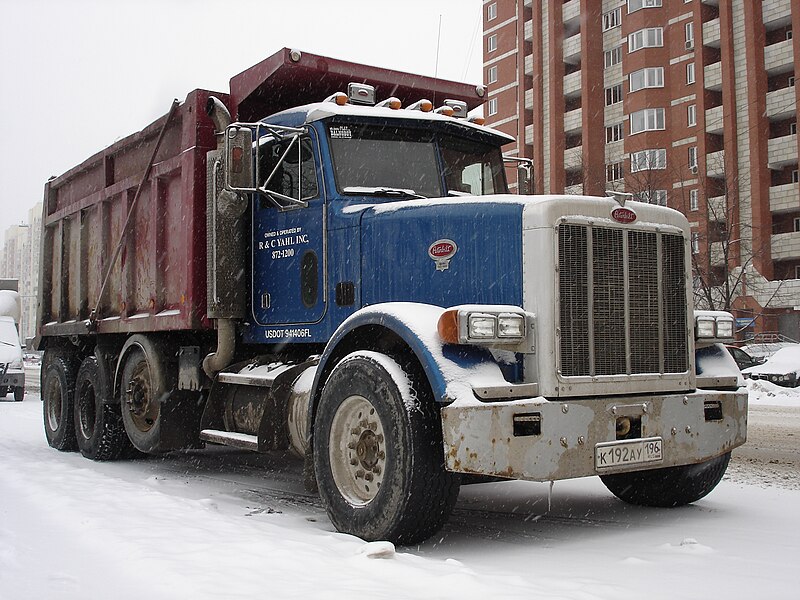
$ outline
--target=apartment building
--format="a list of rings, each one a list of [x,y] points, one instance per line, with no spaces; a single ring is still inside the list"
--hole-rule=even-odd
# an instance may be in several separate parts
[[[36,329],[36,313],[39,278],[39,258],[41,235],[42,204],[38,203],[28,211],[27,222],[7,228],[4,234],[3,244],[0,250],[0,277],[17,279],[21,299],[22,311],[20,327],[20,337],[23,344],[27,338],[35,337]]]
[[[487,0],[483,4],[484,80],[488,87],[487,124],[516,137],[506,151],[533,160],[533,192],[602,195],[608,189],[633,193],[639,200],[666,205],[685,213],[691,223],[696,296],[700,305],[732,309],[745,333],[778,332],[800,341],[800,189],[798,163],[797,107],[800,85],[794,85],[800,62],[800,2],[792,0]]]

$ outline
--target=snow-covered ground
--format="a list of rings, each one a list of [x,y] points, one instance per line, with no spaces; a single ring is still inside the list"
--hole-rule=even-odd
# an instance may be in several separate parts
[[[603,599],[768,598],[800,598],[800,491],[723,481],[711,495],[693,506],[669,510],[632,507],[615,500],[597,478],[555,483],[548,511],[549,485],[521,482],[464,486],[455,514],[441,534],[420,547],[402,548],[384,558],[370,558],[384,548],[334,532],[317,497],[304,493],[299,462],[220,448],[117,463],[93,463],[74,453],[61,453],[47,447],[41,425],[41,403],[34,392],[21,403],[0,401],[0,600],[114,599],[353,598],[535,598],[577,600]],[[756,404],[777,398],[788,403],[793,391],[770,397],[774,390],[754,394]]]

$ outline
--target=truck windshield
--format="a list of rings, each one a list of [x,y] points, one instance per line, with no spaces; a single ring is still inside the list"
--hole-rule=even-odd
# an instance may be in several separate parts
[[[338,190],[347,193],[351,190],[359,190],[377,195],[398,195],[401,191],[408,196],[441,197],[447,195],[479,195],[507,192],[501,153],[499,148],[472,140],[430,130],[372,124],[332,122],[327,126]]]

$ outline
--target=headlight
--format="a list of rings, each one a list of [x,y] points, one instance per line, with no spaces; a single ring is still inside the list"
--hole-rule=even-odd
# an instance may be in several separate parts
[[[12,361],[9,365],[9,369],[19,370],[23,369],[23,365],[22,360],[15,360],[17,361]]]
[[[696,321],[696,332],[697,338],[706,338],[710,339],[715,337],[715,321],[713,317],[698,317]]]
[[[533,316],[514,306],[486,306],[476,305],[455,307],[445,311],[440,317],[438,324],[438,332],[443,342],[454,344],[472,344],[488,346],[521,346],[525,341],[525,345],[517,351],[534,352],[532,331],[529,331],[529,322],[532,330]]]
[[[734,338],[735,332],[733,316],[729,313],[720,311],[695,311],[695,335],[697,340],[719,342],[731,342]]]

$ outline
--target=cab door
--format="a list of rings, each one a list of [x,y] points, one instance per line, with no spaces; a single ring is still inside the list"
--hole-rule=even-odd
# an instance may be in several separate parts
[[[326,309],[325,284],[325,205],[321,182],[318,142],[315,131],[311,129],[293,142],[289,139],[273,139],[259,147],[259,186],[263,187],[263,193],[257,194],[253,209],[253,295],[251,299],[255,321],[262,325],[310,324],[321,320]]]

